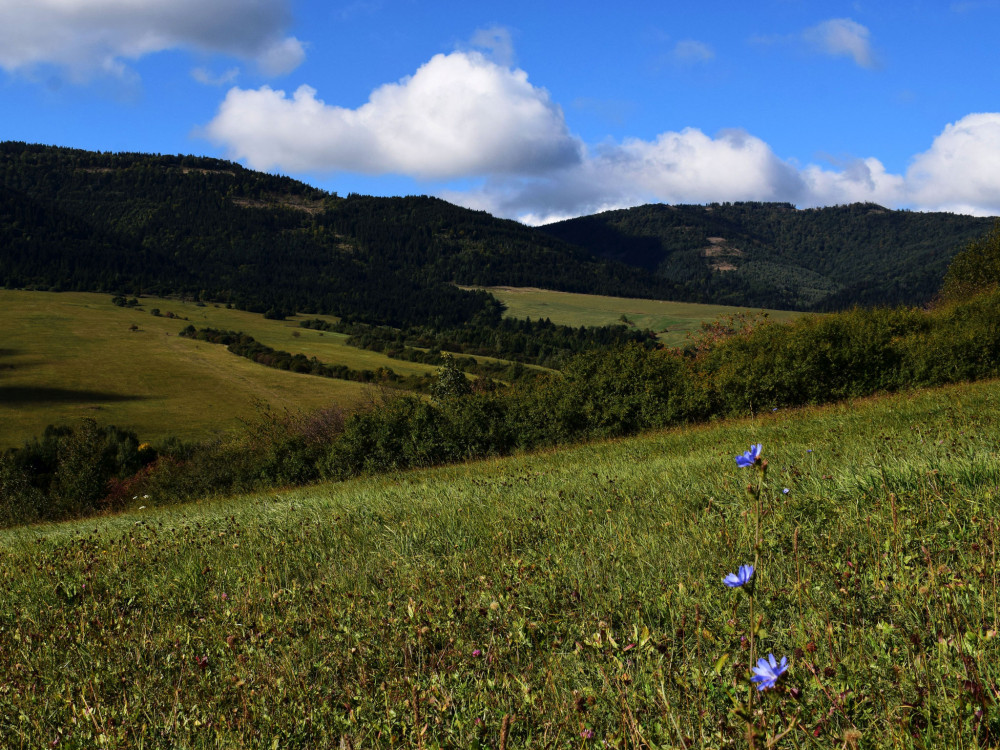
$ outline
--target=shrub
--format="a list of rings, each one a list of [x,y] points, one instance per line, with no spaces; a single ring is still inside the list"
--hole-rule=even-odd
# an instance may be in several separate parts
[[[973,241],[962,251],[953,258],[946,273],[939,296],[941,301],[952,302],[969,299],[985,292],[995,291],[1000,283],[1000,219],[991,231],[981,238]]]

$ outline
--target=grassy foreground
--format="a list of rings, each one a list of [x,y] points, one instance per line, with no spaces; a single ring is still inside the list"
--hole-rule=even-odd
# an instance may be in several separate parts
[[[0,746],[14,748],[599,747],[748,747],[748,721],[758,734],[754,746],[809,747],[995,747],[1000,742],[998,598],[1000,384],[993,382],[803,410],[531,455],[182,507],[152,507],[118,517],[0,532]],[[756,579],[757,648],[791,661],[777,688],[759,695],[748,687],[749,597],[720,583],[723,576],[753,559],[747,486],[754,470],[738,469],[732,457],[759,441],[769,462],[761,557]]]

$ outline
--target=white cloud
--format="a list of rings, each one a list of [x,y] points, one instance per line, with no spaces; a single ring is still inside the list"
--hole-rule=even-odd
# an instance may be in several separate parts
[[[836,169],[825,169],[816,165],[808,165],[801,172],[806,189],[798,204],[802,206],[823,206],[864,202],[877,203],[884,206],[899,206],[905,204],[907,197],[905,180],[903,176],[888,173],[880,160],[871,157],[864,159],[854,159]]]
[[[352,171],[372,174],[395,173],[427,178],[448,178],[490,174],[530,174],[577,162],[580,145],[568,132],[561,109],[552,103],[546,91],[529,84],[526,72],[497,65],[475,51],[435,56],[412,76],[374,90],[367,103],[354,110],[325,104],[311,87],[301,86],[290,96],[267,87],[256,90],[230,89],[215,118],[204,129],[203,134],[255,168],[318,171]]]
[[[257,61],[265,73],[285,73],[303,60],[301,44],[293,38],[283,38],[281,31],[292,20],[287,0],[117,0],[0,0],[0,67],[9,72],[29,70],[39,65],[51,64],[66,68],[75,80],[84,80],[98,73],[122,74],[127,71],[125,62],[153,53],[178,48],[223,53]]]
[[[954,123],[947,125],[942,133],[936,137],[928,150],[916,156],[907,172],[906,180],[909,193],[914,204],[929,209],[986,215],[1000,215],[1000,113],[977,113],[968,115]]]
[[[889,207],[983,215],[1000,215],[1000,113],[972,114],[945,128],[926,152],[916,155],[905,174],[892,174],[875,158],[853,159],[839,164],[802,166],[778,157],[764,141],[740,131],[725,131],[712,138],[695,129],[664,133],[651,141],[632,139],[604,145],[587,153],[580,163],[539,176],[493,178],[472,192],[444,192],[447,200],[533,224],[650,202],[697,203],[745,200],[790,202],[801,207],[871,202]]]
[[[694,40],[683,40],[676,43],[673,50],[673,56],[677,61],[689,63],[705,62],[714,58],[715,54],[712,48],[705,43]]]
[[[412,76],[374,90],[365,104],[353,110],[324,103],[313,89],[304,85],[291,94],[265,87],[255,90],[231,89],[203,134],[255,168],[305,172],[391,173],[440,182],[438,194],[453,202],[534,224],[648,202],[699,203],[730,201],[783,201],[803,207],[868,202],[899,208],[1000,215],[1000,113],[973,114],[947,126],[924,153],[916,155],[905,174],[890,173],[879,159],[870,157],[803,165],[778,155],[764,139],[735,128],[709,135],[696,128],[664,132],[651,139],[627,138],[587,146],[569,131],[562,112],[545,90],[530,84],[526,72],[499,65],[476,51],[434,56]],[[479,177],[483,181],[473,189],[454,190],[446,181]]]
[[[651,202],[680,203],[750,200],[798,200],[806,191],[806,185],[797,169],[777,157],[765,142],[740,130],[723,131],[713,138],[694,128],[677,132],[665,132],[652,141],[628,139],[620,143],[605,143],[589,152],[580,163],[536,177],[491,180],[471,194],[448,193],[445,197],[461,204],[516,218],[527,223],[544,223],[566,217]]]
[[[868,28],[848,18],[839,18],[825,21],[805,31],[802,36],[813,48],[825,54],[851,57],[857,65],[866,68],[875,68],[875,61],[870,42],[870,32]]]

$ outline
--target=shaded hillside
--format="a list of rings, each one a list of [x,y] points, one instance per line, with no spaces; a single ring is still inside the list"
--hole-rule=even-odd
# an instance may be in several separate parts
[[[339,197],[288,178],[251,171],[224,160],[183,156],[99,153],[18,143],[0,143],[0,285],[14,287],[186,295],[258,311],[328,313],[377,323],[443,325],[499,320],[500,305],[486,293],[462,291],[452,284],[542,285],[569,291],[646,296],[662,295],[670,288],[644,270],[593,258],[588,253],[524,226],[426,197],[393,198]]]
[[[893,211],[870,203],[800,211],[788,203],[735,203],[704,206],[656,204],[572,219],[542,227],[542,231],[602,256],[650,271],[684,288],[683,295],[718,303],[799,309],[832,310],[858,304],[921,304],[931,299],[940,287],[950,259],[970,241],[987,231],[994,220],[952,214]]]

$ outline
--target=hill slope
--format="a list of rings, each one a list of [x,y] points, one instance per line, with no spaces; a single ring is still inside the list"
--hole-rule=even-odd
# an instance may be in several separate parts
[[[951,258],[971,240],[985,233],[995,220],[951,214],[893,211],[870,203],[799,211],[787,203],[735,203],[704,206],[659,204],[606,212],[547,225],[540,230],[602,256],[648,270],[683,287],[685,294],[719,303],[805,310],[841,309],[856,304],[923,304],[937,292]]]
[[[837,309],[857,304],[921,304],[938,290],[949,259],[970,240],[986,232],[993,220],[963,216],[892,211],[870,204],[798,211],[788,204],[742,203],[705,206],[646,206],[588,216],[534,229],[429,197],[380,198],[329,193],[288,178],[256,172],[221,159],[141,154],[109,154],[8,142],[0,144],[0,285],[17,288],[167,294],[224,302],[255,311],[325,313],[390,325],[446,326],[499,320],[501,306],[485,292],[459,290],[454,286],[530,286],[569,292],[803,310]]]
[[[452,283],[542,285],[569,291],[644,296],[663,294],[669,287],[644,270],[592,257],[589,253],[518,224],[426,197],[393,198],[339,197],[288,178],[260,173],[217,159],[139,154],[107,154],[18,143],[0,143],[0,285],[62,290],[176,294],[226,302],[245,309],[328,313],[382,323],[454,325],[475,318],[497,320],[501,307],[484,292],[458,290]]]

